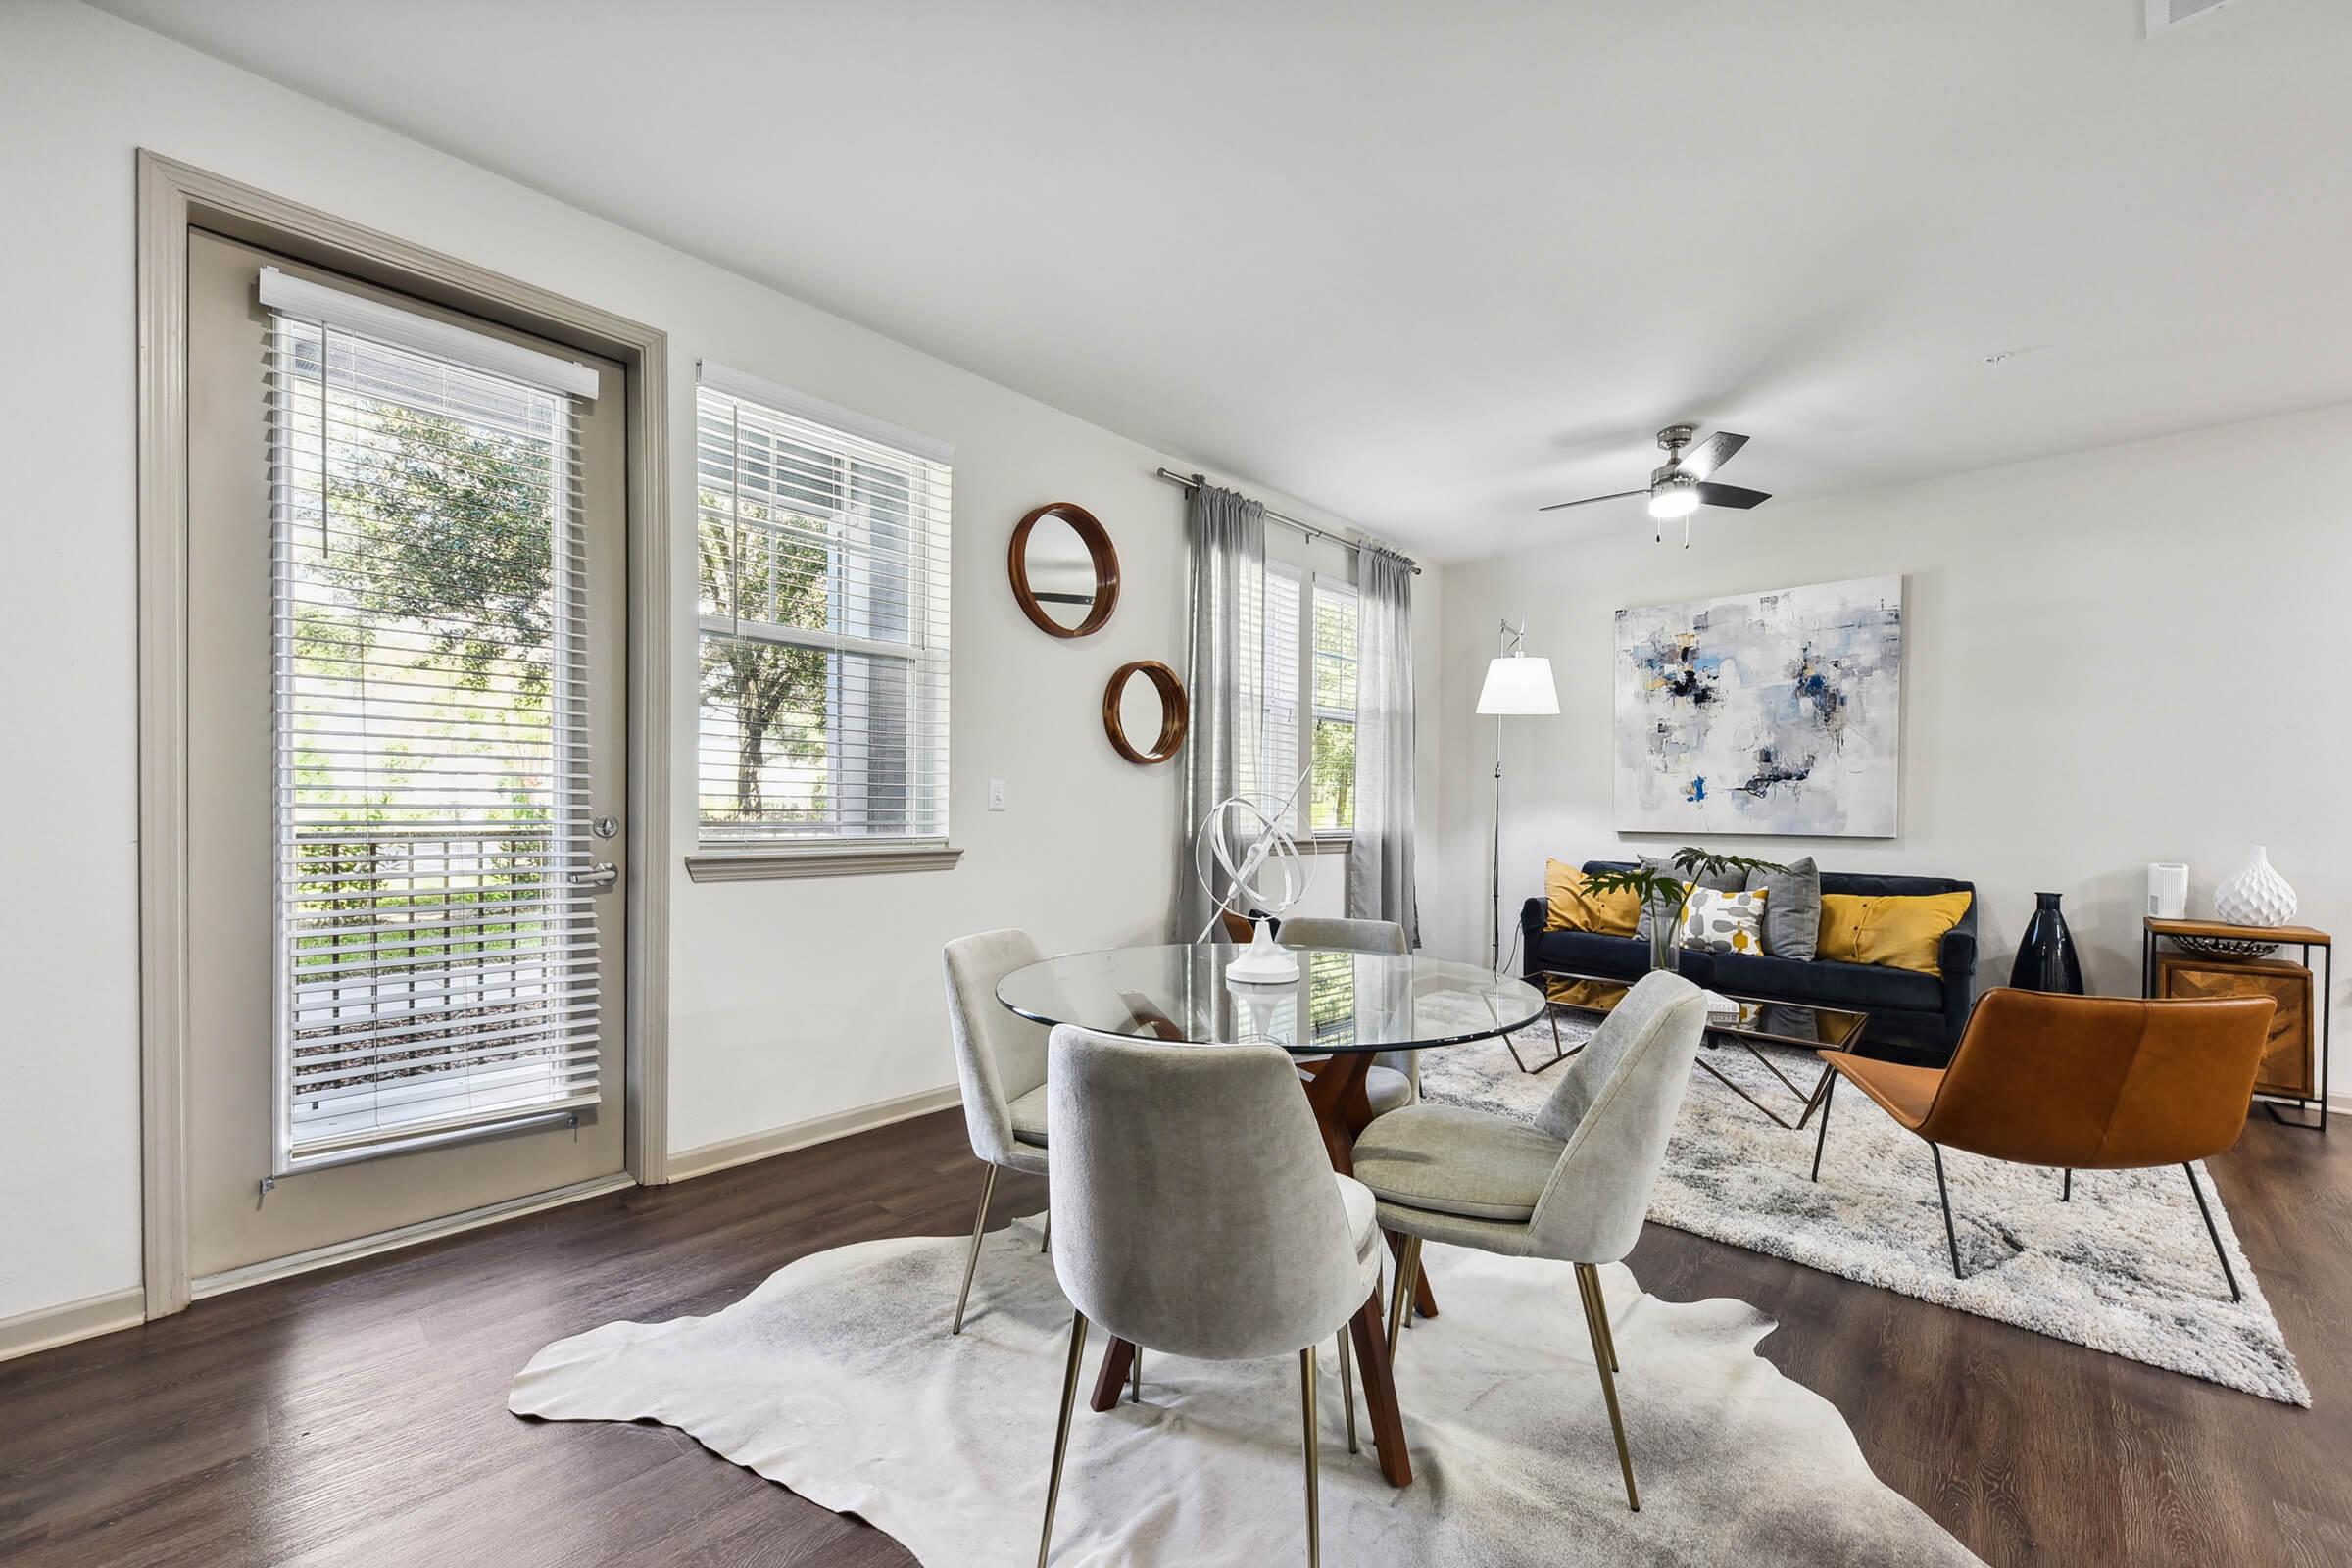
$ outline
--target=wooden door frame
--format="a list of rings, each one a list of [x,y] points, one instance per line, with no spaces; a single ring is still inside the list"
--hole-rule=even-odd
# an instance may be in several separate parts
[[[137,155],[139,844],[139,956],[144,1299],[149,1318],[183,1310],[190,1299],[185,1080],[188,1041],[187,577],[187,234],[205,228],[614,360],[626,369],[628,633],[626,752],[630,817],[623,1146],[629,1174],[642,1186],[667,1180],[667,963],[669,913],[671,637],[666,335],[659,330],[143,149]]]

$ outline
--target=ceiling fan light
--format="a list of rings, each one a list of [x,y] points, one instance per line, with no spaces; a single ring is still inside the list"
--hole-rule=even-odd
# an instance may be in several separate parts
[[[1684,474],[1675,474],[1653,485],[1647,505],[1648,513],[1653,518],[1664,519],[1689,516],[1700,504],[1696,481]]]

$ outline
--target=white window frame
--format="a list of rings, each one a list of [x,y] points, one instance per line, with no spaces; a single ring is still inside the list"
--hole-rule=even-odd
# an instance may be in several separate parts
[[[861,636],[845,621],[842,604],[830,602],[825,631],[745,624],[738,616],[699,614],[697,669],[702,639],[712,634],[920,663],[919,650],[934,652],[940,688],[938,736],[947,771],[941,787],[939,833],[902,836],[840,830],[751,840],[705,837],[699,804],[702,705],[692,707],[697,758],[697,849],[685,858],[690,877],[697,882],[950,869],[962,855],[948,837],[953,782],[950,738],[952,651],[943,635],[937,646]],[[954,448],[943,442],[705,359],[698,363],[697,422],[700,426],[704,391],[806,421],[842,435],[953,470]],[[906,612],[911,625],[945,624],[953,587],[945,565],[938,581],[918,580]],[[838,802],[851,781],[843,766],[844,746],[838,742],[826,752],[831,797]],[[939,519],[943,562],[951,554],[953,498],[952,477],[948,511]],[[837,539],[821,541],[837,567],[844,554]],[[828,724],[843,710],[837,701],[828,703]],[[837,689],[843,674],[838,663],[829,678]]]

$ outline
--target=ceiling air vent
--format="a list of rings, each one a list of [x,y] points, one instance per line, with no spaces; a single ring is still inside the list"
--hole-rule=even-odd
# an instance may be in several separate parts
[[[2229,5],[2231,0],[2144,0],[2146,35],[2151,38],[2179,26],[2210,16]]]

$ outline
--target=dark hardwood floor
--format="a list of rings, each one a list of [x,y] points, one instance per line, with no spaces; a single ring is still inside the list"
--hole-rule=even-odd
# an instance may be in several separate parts
[[[864,1565],[909,1561],[888,1537],[810,1505],[659,1426],[523,1422],[503,1407],[509,1377],[542,1344],[612,1319],[711,1312],[798,1254],[868,1237],[961,1232],[979,1186],[958,1114],[948,1112],[668,1189],[635,1191],[198,1304],[180,1317],[0,1366],[0,1561],[11,1565],[492,1564]],[[2216,1176],[2318,1402],[2300,1411],[1652,1225],[1630,1262],[1647,1291],[1672,1299],[1738,1296],[1779,1320],[1761,1351],[1788,1374],[1837,1402],[1877,1471],[1992,1564],[2352,1564],[2352,1150],[2257,1119]],[[998,1219],[1043,1205],[1043,1183],[1011,1176],[998,1183]]]

